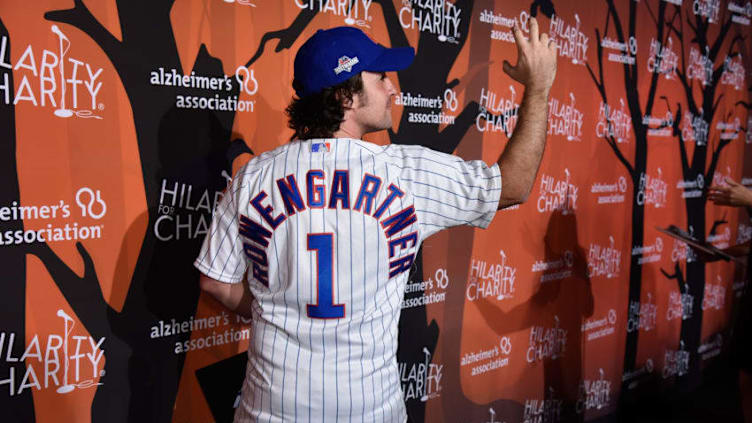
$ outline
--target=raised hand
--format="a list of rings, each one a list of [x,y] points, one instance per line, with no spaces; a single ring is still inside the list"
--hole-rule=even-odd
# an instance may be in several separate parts
[[[725,181],[727,185],[716,185],[709,188],[708,193],[708,199],[717,205],[721,205],[739,207],[752,207],[752,191],[732,179],[727,177]]]
[[[555,40],[549,38],[546,33],[540,34],[537,19],[532,16],[529,21],[530,29],[530,38],[526,40],[517,22],[512,30],[518,50],[518,60],[516,65],[512,66],[506,59],[503,63],[503,70],[511,77],[525,86],[527,90],[534,91],[548,92],[553,83],[556,73],[557,49]]]

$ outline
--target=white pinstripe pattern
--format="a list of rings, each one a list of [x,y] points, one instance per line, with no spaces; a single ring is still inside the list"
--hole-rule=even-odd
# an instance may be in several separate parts
[[[396,359],[397,326],[408,270],[388,276],[404,268],[389,263],[416,253],[421,241],[439,230],[461,224],[487,227],[495,213],[502,185],[498,166],[489,167],[479,161],[470,162],[418,146],[389,145],[384,147],[353,139],[298,140],[258,156],[239,171],[214,213],[214,219],[195,266],[206,275],[222,282],[239,283],[246,275],[253,299],[252,339],[248,353],[248,363],[241,401],[235,416],[235,422],[332,421],[364,421],[403,422],[406,418]],[[318,279],[318,256],[322,251],[309,249],[308,238],[310,234],[332,233],[332,304],[344,304],[344,318],[325,319],[309,317],[307,305],[325,304],[317,296],[322,284]],[[329,208],[334,170],[348,171],[349,209]],[[325,186],[324,208],[314,208],[308,203],[307,174],[310,169],[322,169],[325,178],[313,182]],[[293,174],[304,208],[288,214],[277,180],[286,181]],[[354,209],[366,173],[381,180],[367,215],[366,196],[359,211]],[[244,234],[239,225],[241,214],[271,233],[266,247]],[[252,271],[254,263],[243,244],[266,251],[268,287]],[[383,223],[413,206],[416,220],[400,229]],[[255,208],[252,201],[262,190],[266,195]],[[281,215],[285,219],[274,228],[269,221]],[[373,216],[385,202],[388,206],[378,219]],[[394,197],[390,184],[404,193]],[[329,143],[329,151],[314,146]],[[271,207],[265,219],[260,212]],[[416,243],[407,237],[414,232]]]

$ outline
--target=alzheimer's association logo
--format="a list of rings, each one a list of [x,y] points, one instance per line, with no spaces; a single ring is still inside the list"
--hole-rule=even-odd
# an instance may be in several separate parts
[[[512,343],[509,337],[503,336],[498,342],[479,350],[463,353],[459,366],[470,366],[470,375],[474,377],[506,367],[509,363],[509,357],[512,351]]]

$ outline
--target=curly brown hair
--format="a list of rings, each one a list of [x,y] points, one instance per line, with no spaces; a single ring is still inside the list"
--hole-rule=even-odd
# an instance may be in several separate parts
[[[288,117],[288,127],[294,130],[294,134],[290,139],[330,138],[339,128],[344,118],[344,114],[348,104],[352,101],[354,95],[362,92],[363,86],[362,75],[359,73],[349,79],[337,85],[326,88],[320,92],[301,98],[294,97],[285,111]],[[299,82],[294,79],[292,88],[299,89]]]

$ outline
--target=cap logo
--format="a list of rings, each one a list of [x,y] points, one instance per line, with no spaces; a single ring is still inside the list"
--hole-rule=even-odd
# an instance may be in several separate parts
[[[344,71],[351,72],[353,66],[359,63],[358,57],[349,58],[348,56],[343,56],[338,59],[338,66],[334,70],[335,74],[339,74]]]

